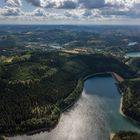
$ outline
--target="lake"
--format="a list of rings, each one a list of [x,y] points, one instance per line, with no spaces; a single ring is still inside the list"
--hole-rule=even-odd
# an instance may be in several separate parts
[[[84,86],[83,92],[81,97],[74,106],[67,111],[68,112],[63,113],[57,126],[57,127],[50,132],[44,132],[30,136],[26,136],[26,135],[9,138],[11,140],[108,140],[109,136],[109,133],[112,132],[123,130],[128,130],[140,132],[140,128],[136,125],[120,115],[119,111],[120,99],[120,95],[115,84],[116,81],[110,76],[106,77],[97,77],[91,78],[85,81]]]
[[[134,57],[140,57],[140,52],[128,52],[130,53],[126,53],[125,58]]]

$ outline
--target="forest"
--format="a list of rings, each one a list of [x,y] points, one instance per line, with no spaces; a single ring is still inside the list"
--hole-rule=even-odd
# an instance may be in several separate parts
[[[140,80],[138,77],[137,79],[133,79],[124,81],[121,85],[121,88],[123,92],[123,97],[122,110],[124,114],[131,118],[140,123],[140,95],[139,97],[140,89]]]
[[[49,130],[55,127],[59,120],[60,116],[63,111],[74,103],[82,93],[83,85],[83,79],[88,75],[100,72],[105,72],[112,71],[117,73],[127,78],[136,75],[135,71],[131,70],[131,68],[123,63],[118,59],[112,56],[108,56],[101,54],[77,54],[65,53],[60,51],[46,52],[38,51],[30,52],[30,56],[25,59],[21,59],[26,54],[19,54],[13,57],[17,59],[13,59],[9,62],[4,62],[0,63],[0,98],[1,102],[0,107],[0,134],[4,134],[6,135],[26,133],[36,130],[41,130],[44,128]]]
[[[112,140],[139,140],[140,138],[140,134],[135,132],[129,132],[121,131],[117,133],[116,133],[114,137],[113,136]]]

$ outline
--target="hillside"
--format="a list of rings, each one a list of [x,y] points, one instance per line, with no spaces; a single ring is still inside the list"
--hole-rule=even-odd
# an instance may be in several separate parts
[[[121,131],[121,132],[116,133],[112,139],[113,140],[139,140],[140,138],[140,134],[135,132],[125,132]]]
[[[124,94],[123,93],[123,98],[122,109],[123,113],[129,117],[139,122],[140,122],[140,80],[138,77],[137,79],[133,79],[124,81],[121,85],[122,90]]]
[[[54,127],[58,122],[61,112],[76,101],[82,92],[83,84],[82,80],[85,76],[99,72],[104,72],[113,71],[125,77],[132,77],[135,73],[129,67],[114,57],[110,56],[106,56],[102,54],[91,54],[87,55],[77,54],[73,54],[65,53],[57,51],[58,52],[32,52],[28,58],[28,59],[14,59],[10,62],[5,62],[1,63],[0,72],[1,77],[0,80],[0,97],[1,101],[0,108],[0,134],[6,134],[25,133],[33,130],[45,128],[46,131]],[[19,58],[23,57],[19,55]]]

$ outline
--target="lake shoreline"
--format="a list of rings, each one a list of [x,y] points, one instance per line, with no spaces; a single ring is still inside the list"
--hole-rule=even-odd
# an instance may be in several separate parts
[[[131,122],[137,124],[135,125],[140,125],[140,122],[138,122],[135,120],[124,114],[123,110],[122,112],[123,100],[123,94],[121,90],[120,89],[119,85],[116,85],[118,88],[121,95],[120,101],[119,112],[123,117],[131,121]],[[113,133],[111,132],[109,136],[109,140],[113,140],[113,138],[116,134],[117,133]],[[116,80],[120,83],[124,81],[120,81],[116,76],[116,74],[114,75],[113,73],[113,76],[115,79]]]
[[[139,126],[140,124],[140,122],[139,122],[128,116],[124,114],[123,110],[122,112],[123,100],[123,94],[120,101],[119,113],[125,118],[129,120],[133,123],[134,123]]]
[[[65,109],[60,110],[60,117],[59,117],[57,122],[54,126],[42,128],[30,131],[23,133],[9,134],[2,134],[5,135],[5,136],[10,138],[11,137],[21,135],[19,136],[25,135],[30,136],[31,135],[38,134],[42,132],[49,132],[55,128],[56,128],[56,127],[58,124],[61,117],[61,115],[64,111],[65,112],[72,107],[73,107],[73,106],[79,99],[82,93],[81,89],[80,91],[77,98],[73,101],[75,102],[73,102],[69,105],[64,108]],[[69,96],[77,89],[77,85],[78,85],[79,81],[81,81],[81,80],[78,80],[76,87],[74,89],[72,93],[71,91],[71,94]],[[82,80],[82,84],[83,84],[83,80]],[[82,89],[83,91],[83,86]],[[79,86],[78,88],[80,88]]]
[[[79,99],[81,97],[82,91],[81,92],[80,90],[79,95],[74,101],[74,102],[69,105],[62,110],[60,112],[60,116],[56,124],[56,125],[55,125],[51,127],[47,127],[38,129],[23,133],[9,134],[4,134],[5,136],[10,137],[16,136],[21,135],[19,136],[26,135],[28,136],[36,134],[43,132],[46,132],[44,131],[48,132],[52,130],[56,127],[59,122],[60,118],[62,113],[65,112],[72,107],[73,107],[73,106]],[[84,82],[85,81],[91,78],[96,77],[105,77],[112,76],[112,73],[114,72],[104,72],[102,73],[97,73],[89,75],[83,78],[82,78],[81,82],[82,80],[82,85]],[[76,88],[73,90],[74,91]]]
[[[107,77],[109,76],[115,79],[116,81],[116,82],[120,83],[125,80],[120,76],[117,74],[113,72],[105,72],[103,73],[97,73],[90,75],[87,76],[81,80],[83,82],[91,78],[98,77]],[[59,122],[60,118],[59,118],[57,123],[56,125],[52,127],[48,127],[47,129],[47,127],[31,131],[26,133],[14,135],[15,134],[11,135],[8,135],[8,137],[18,136],[18,135],[22,136],[23,135],[28,135],[26,136],[30,135],[39,134],[37,133],[46,132],[44,131],[48,132],[52,130],[56,127]],[[82,90],[79,94],[79,95],[74,102],[65,108],[61,111],[60,116],[61,118],[61,114],[66,111],[70,108],[74,106],[73,105],[79,100],[80,96],[81,98]],[[122,111],[122,98],[121,96],[120,106],[119,110],[120,114],[129,119]],[[121,91],[117,83],[116,84],[116,85],[118,89],[118,90],[121,94]],[[115,133],[111,133],[114,134],[115,136]]]

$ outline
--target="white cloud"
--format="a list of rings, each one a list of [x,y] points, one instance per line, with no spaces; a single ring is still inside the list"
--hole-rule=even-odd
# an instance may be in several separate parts
[[[125,7],[130,8],[134,6],[134,4],[136,4],[140,3],[140,0],[25,0],[35,6],[50,8],[58,8],[67,9],[84,8],[91,9],[107,7],[120,7],[118,8]]]
[[[97,9],[91,9],[93,10],[85,9],[75,9],[73,10],[67,10],[64,15],[68,18],[73,18],[77,19],[81,20],[79,19],[85,20],[91,18],[97,18],[101,17],[101,11]]]
[[[32,12],[30,12],[26,15],[31,16],[44,16],[45,18],[46,14],[46,11],[45,10],[41,8],[38,8],[36,9]]]
[[[22,4],[21,0],[5,0],[6,4],[6,5],[14,7],[14,6],[17,7],[21,6]]]
[[[104,6],[105,2],[105,0],[25,0],[35,6],[50,8],[55,8],[68,9],[83,8],[90,8],[88,9],[95,8],[99,8]]]
[[[20,16],[25,14],[21,11],[21,9],[17,7],[16,7],[5,6],[4,8],[0,8],[0,15],[3,16]]]
[[[23,20],[34,21],[38,20],[43,21],[53,20],[74,21],[85,21],[83,22],[104,21],[108,19],[110,19],[112,23],[113,21],[111,20],[117,20],[122,19],[120,20],[131,19],[140,19],[140,0],[25,0],[28,1],[30,5],[31,4],[35,6],[36,8],[33,12],[28,12],[24,11],[24,6],[23,8],[22,1],[24,0],[5,0],[7,6],[0,8],[0,17],[2,17],[6,16],[6,18],[11,18],[9,19],[16,17],[16,19]],[[23,10],[22,12],[21,7],[21,5]]]
[[[77,0],[25,0],[35,6],[41,7],[52,8],[65,8],[63,9],[68,8],[72,9],[76,8]]]
[[[113,7],[119,7],[120,8],[122,7],[125,8],[123,7],[128,8],[134,7],[133,6],[135,2],[135,0],[105,0],[105,2],[108,6]]]

